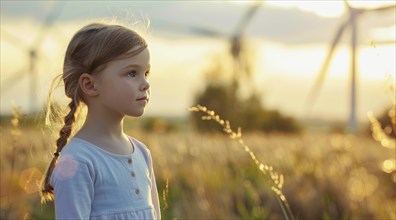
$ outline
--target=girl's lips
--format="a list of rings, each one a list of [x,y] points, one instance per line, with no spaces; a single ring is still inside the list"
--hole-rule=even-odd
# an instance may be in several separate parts
[[[148,99],[141,99],[136,101],[138,102],[138,103],[145,106],[148,104]]]
[[[149,99],[146,97],[141,97],[143,98],[139,98],[135,100],[142,104],[145,105],[147,105]]]
[[[147,97],[144,97],[136,99],[137,101],[141,101],[144,100],[148,101],[148,98]]]

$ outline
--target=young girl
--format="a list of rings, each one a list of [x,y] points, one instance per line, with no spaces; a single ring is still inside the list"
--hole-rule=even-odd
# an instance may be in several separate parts
[[[66,94],[71,100],[69,104],[70,112],[64,117],[64,124],[56,143],[57,148],[52,161],[43,180],[41,194],[43,201],[55,199],[55,211],[57,219],[160,219],[159,201],[150,152],[144,144],[133,138],[126,135],[123,131],[123,120],[125,116],[131,116],[138,117],[142,115],[150,97],[150,86],[147,79],[150,69],[150,57],[145,40],[135,32],[123,26],[94,23],[81,28],[74,36],[68,46],[64,60],[63,79]],[[75,118],[75,114],[81,104],[87,105],[87,116],[81,129],[67,142],[70,135]]]

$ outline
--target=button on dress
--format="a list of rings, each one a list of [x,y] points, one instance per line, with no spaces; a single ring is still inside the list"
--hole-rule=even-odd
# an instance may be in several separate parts
[[[118,219],[122,220],[145,219],[161,219],[158,196],[151,156],[149,149],[144,144],[129,136],[131,142],[134,146],[134,152],[129,155],[120,155],[111,153],[89,142],[79,138],[74,137],[70,141],[63,149],[59,160],[51,177],[51,184],[54,188],[55,198],[55,209],[56,219],[88,219],[99,220]]]

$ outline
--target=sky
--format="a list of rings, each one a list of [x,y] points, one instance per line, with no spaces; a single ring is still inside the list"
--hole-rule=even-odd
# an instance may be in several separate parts
[[[152,72],[150,81],[152,90],[152,96],[147,111],[147,115],[160,116],[184,116],[189,113],[185,110],[191,106],[194,96],[203,86],[204,73],[211,65],[218,55],[227,53],[230,39],[243,15],[254,2],[240,1],[132,1],[1,1],[1,114],[10,113],[12,101],[27,113],[31,108],[30,100],[35,100],[34,105],[37,109],[44,104],[51,79],[61,72],[64,52],[68,42],[74,33],[81,27],[94,19],[115,19],[133,25],[139,30],[147,28],[142,34],[148,39],[151,54]],[[267,1],[262,3],[246,28],[244,35],[255,61],[254,84],[263,95],[263,103],[266,107],[279,110],[288,115],[300,118],[319,118],[333,120],[347,120],[349,114],[350,86],[350,30],[346,30],[335,53],[316,102],[308,111],[305,103],[329,49],[330,44],[340,26],[349,17],[343,1]],[[367,120],[366,112],[382,113],[394,100],[394,95],[388,88],[394,83],[396,53],[394,44],[381,44],[380,41],[396,41],[395,19],[396,13],[394,8],[387,12],[366,12],[358,18],[358,64],[357,99],[358,119],[362,121]],[[34,63],[37,69],[36,100],[31,97],[29,71],[29,48],[37,47],[38,58]],[[392,1],[354,1],[350,3],[354,7],[370,9],[395,3]],[[51,27],[43,30],[42,25],[47,15],[54,11],[55,15]],[[58,88],[56,98],[62,100],[62,88]],[[41,42],[37,42],[41,32],[43,37]],[[15,79],[11,78],[19,73]]]

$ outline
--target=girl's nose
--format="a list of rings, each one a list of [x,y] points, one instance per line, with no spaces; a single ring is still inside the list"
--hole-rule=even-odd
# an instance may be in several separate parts
[[[145,91],[149,89],[150,87],[150,85],[147,79],[144,79],[141,85],[140,89],[143,91]]]

